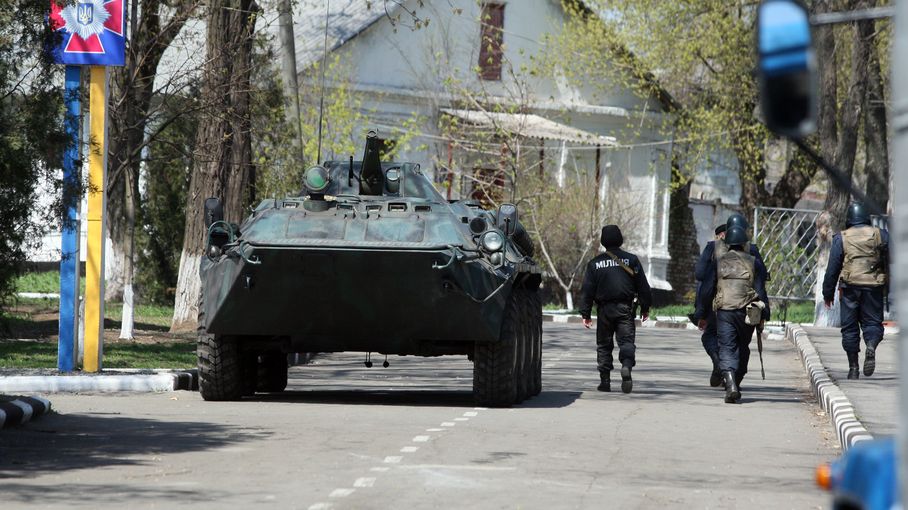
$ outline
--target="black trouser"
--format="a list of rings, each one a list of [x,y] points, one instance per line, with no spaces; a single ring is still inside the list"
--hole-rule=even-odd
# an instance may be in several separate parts
[[[717,321],[719,367],[721,371],[734,371],[739,382],[747,372],[750,355],[750,345],[755,327],[745,323],[746,315],[745,308],[734,310],[720,310],[716,311]]]
[[[597,362],[600,373],[614,369],[613,361],[614,337],[617,337],[619,352],[619,361],[621,365],[633,367],[635,363],[635,335],[634,308],[632,302],[607,302],[597,305]]]
[[[842,347],[848,353],[860,353],[860,344],[861,332],[863,332],[865,344],[875,346],[881,342],[883,337],[883,287],[843,287],[840,294]]]
[[[717,322],[716,313],[710,310],[705,318],[706,322],[706,326],[701,336],[701,342],[705,351],[711,359],[718,355],[718,343]]]

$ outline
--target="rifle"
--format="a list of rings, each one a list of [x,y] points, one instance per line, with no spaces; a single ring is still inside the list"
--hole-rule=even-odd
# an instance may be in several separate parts
[[[765,380],[765,371],[764,367],[762,354],[763,350],[763,346],[762,337],[763,327],[762,323],[756,327],[757,337],[757,342],[759,357],[761,365],[761,375],[763,380]]]

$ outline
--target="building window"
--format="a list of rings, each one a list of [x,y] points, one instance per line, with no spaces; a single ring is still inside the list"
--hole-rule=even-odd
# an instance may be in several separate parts
[[[482,7],[480,47],[479,56],[479,75],[481,79],[500,81],[502,68],[502,53],[504,18],[504,4],[496,3],[484,3]]]

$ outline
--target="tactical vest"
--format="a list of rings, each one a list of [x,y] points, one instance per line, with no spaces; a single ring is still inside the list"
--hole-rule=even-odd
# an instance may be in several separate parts
[[[880,249],[882,242],[880,230],[875,227],[864,225],[849,228],[841,232],[844,254],[844,260],[841,275],[841,280],[848,285],[875,287],[885,285],[886,281],[886,275],[881,258]]]
[[[731,250],[725,242],[716,240],[715,245],[715,258],[717,265],[717,290],[713,305],[714,310],[736,310],[744,308],[749,304],[757,299],[754,283],[755,275],[755,257],[750,254],[750,246],[747,242],[741,251]]]

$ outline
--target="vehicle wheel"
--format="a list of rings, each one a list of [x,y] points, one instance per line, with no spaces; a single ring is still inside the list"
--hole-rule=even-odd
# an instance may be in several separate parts
[[[530,318],[531,340],[533,347],[533,360],[530,371],[531,373],[531,390],[530,395],[535,396],[541,393],[542,387],[542,313],[541,298],[537,289],[529,292],[530,304],[532,312]]]
[[[475,344],[474,353],[473,392],[474,398],[478,405],[492,407],[506,407],[515,403],[517,398],[518,350],[519,331],[521,319],[521,307],[513,294],[505,308],[500,336],[497,342]]]
[[[518,385],[517,404],[523,401],[531,396],[532,387],[531,386],[531,370],[533,358],[531,335],[531,309],[529,301],[529,296],[525,289],[515,289],[514,296],[520,306],[521,316],[518,343],[519,347],[518,360],[518,372],[517,377]]]
[[[236,337],[218,335],[200,334],[197,347],[199,380],[199,390],[203,399],[207,401],[217,401],[238,400],[244,392],[242,359]]]
[[[288,369],[287,356],[282,353],[268,353],[258,356],[257,363],[257,379],[256,390],[263,392],[281,392],[285,390],[288,382]]]

